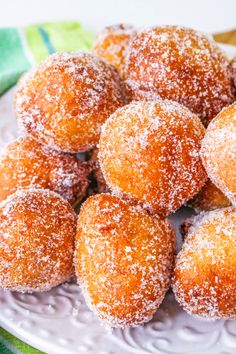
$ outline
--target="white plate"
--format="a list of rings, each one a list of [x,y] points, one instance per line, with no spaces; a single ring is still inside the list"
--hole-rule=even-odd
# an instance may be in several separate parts
[[[79,286],[74,284],[64,284],[46,293],[38,294],[21,294],[14,292],[0,290],[0,325],[17,337],[37,348],[49,354],[73,354],[77,353],[94,354],[155,354],[165,353],[192,354],[232,354],[236,352],[236,321],[225,321],[221,320],[211,321],[193,318],[184,312],[175,301],[171,292],[168,293],[165,300],[151,322],[137,328],[108,331],[87,307],[81,294]],[[16,124],[12,107],[12,103],[14,92],[14,88],[0,99],[0,140],[2,145],[14,138],[17,134]],[[182,219],[191,216],[190,209],[184,209],[175,214],[173,219],[177,231]],[[224,46],[230,56],[236,53],[236,48],[229,46]],[[180,245],[180,237],[178,233],[178,240]]]

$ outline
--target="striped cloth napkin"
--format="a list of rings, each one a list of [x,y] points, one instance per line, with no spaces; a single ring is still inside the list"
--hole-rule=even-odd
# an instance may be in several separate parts
[[[49,55],[57,51],[71,51],[80,49],[87,50],[91,48],[93,37],[92,33],[88,32],[79,22],[57,22],[55,23],[47,23],[34,25],[23,28],[0,28],[0,95],[16,83],[20,76],[26,71]]]
[[[87,50],[91,49],[94,36],[86,30],[77,22],[59,22],[57,23],[48,23],[30,26],[25,28],[0,28],[0,95],[16,83],[19,77],[27,70],[47,56],[57,51],[68,51],[82,49]],[[0,354],[43,354],[42,352],[24,343],[0,327]],[[213,35],[216,41],[227,44],[236,45],[236,30],[220,33]]]
[[[4,330],[5,329],[0,328],[0,354],[44,354],[44,353],[36,349],[35,349],[21,341],[20,340]]]

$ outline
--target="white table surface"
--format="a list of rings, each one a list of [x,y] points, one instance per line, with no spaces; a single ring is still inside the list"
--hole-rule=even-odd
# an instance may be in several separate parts
[[[131,0],[30,0],[0,0],[0,26],[6,26],[23,25],[43,21],[52,21],[65,19],[81,21],[92,29],[98,29],[105,25],[120,22],[128,22],[140,26],[148,26],[156,24],[178,24],[192,27],[200,30],[209,32],[218,31],[229,29],[236,27],[236,0]]]

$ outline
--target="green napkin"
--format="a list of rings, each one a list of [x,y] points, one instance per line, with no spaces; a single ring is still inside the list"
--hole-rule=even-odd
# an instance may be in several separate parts
[[[24,343],[9,333],[4,330],[5,329],[0,328],[0,353],[3,354],[44,354],[44,353],[36,349],[35,349],[28,345]]]
[[[78,22],[57,22],[55,23],[46,23],[34,25],[23,28],[0,28],[0,95],[16,83],[20,76],[26,71],[49,55],[57,51],[70,51],[82,49],[85,50],[90,50],[92,45],[93,35],[88,31]]]

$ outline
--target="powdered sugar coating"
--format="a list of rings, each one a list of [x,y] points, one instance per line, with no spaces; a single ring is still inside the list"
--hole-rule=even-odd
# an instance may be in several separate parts
[[[52,150],[41,144],[28,135],[20,137],[17,140],[10,143],[0,157],[0,202],[20,188],[30,187],[51,189],[59,194],[70,203],[74,205],[82,199],[88,186],[88,180],[87,176],[89,171],[87,164],[81,161],[74,155],[59,152]]]
[[[103,61],[94,55],[88,53],[82,52],[63,52],[54,54],[50,56],[21,80],[16,97],[16,112],[19,124],[23,126],[27,132],[31,134],[38,140],[56,150],[67,152],[74,152],[85,151],[95,146],[99,138],[101,126],[110,114],[125,103],[124,94],[120,78],[114,67]]]
[[[207,177],[199,155],[200,146],[205,130],[198,117],[176,102],[161,99],[154,101],[145,101],[133,102],[115,112],[106,122],[103,127],[100,142],[99,159],[103,174],[108,185],[114,194],[141,206],[150,212],[166,215],[176,210],[199,191],[204,184]]]
[[[62,283],[71,277],[73,270],[73,254],[74,238],[76,230],[76,219],[70,204],[57,194],[47,189],[31,189],[19,190],[0,203],[0,287],[3,288],[23,292],[46,291]]]
[[[172,227],[168,221],[162,220],[157,217],[153,218],[146,214],[143,210],[133,207],[114,196],[107,194],[100,194],[91,197],[83,204],[78,218],[76,242],[75,263],[78,281],[82,288],[88,306],[107,324],[112,327],[136,326],[150,320],[162,301],[168,288],[173,265],[175,246],[175,239]]]
[[[178,301],[189,314],[202,316],[207,318],[218,319],[223,318],[232,319],[236,319],[236,275],[235,271],[236,259],[236,209],[230,207],[223,209],[201,214],[193,221],[193,225],[189,228],[188,235],[182,249],[178,255],[174,274],[173,285],[173,290]]]
[[[193,199],[188,202],[188,206],[192,207],[198,213],[204,211],[210,211],[212,210],[224,208],[230,206],[231,204],[228,198],[212,183],[210,179],[208,179],[206,183],[201,190]]]
[[[93,47],[93,51],[101,58],[105,60],[116,67],[121,77],[124,78],[125,70],[125,65],[127,53],[131,39],[135,32],[134,27],[130,25],[121,23],[114,25],[105,27],[101,32],[99,32],[94,43]]]
[[[233,205],[236,204],[236,102],[230,106],[222,110],[209,125],[206,131],[206,134],[202,142],[201,154],[204,165],[210,178],[215,185],[226,195]]]
[[[160,97],[170,99],[182,103],[195,113],[199,115],[206,126],[213,117],[225,106],[233,102],[234,98],[234,90],[232,82],[232,77],[228,59],[214,41],[208,36],[188,28],[176,26],[164,26],[162,27],[154,27],[140,32],[133,37],[127,59],[126,78],[126,83],[131,96],[134,99],[146,98],[153,99]]]

